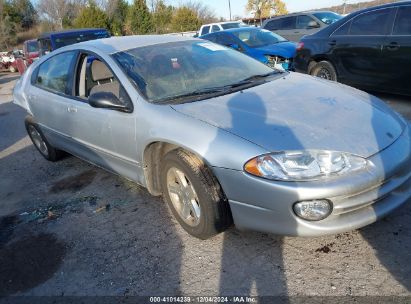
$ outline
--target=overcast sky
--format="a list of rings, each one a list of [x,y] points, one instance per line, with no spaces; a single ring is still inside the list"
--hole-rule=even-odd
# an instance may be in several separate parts
[[[282,0],[286,3],[288,11],[293,12],[312,9],[325,7],[342,4],[344,2],[341,0]],[[216,15],[224,17],[228,19],[229,17],[228,0],[198,0],[207,5],[215,11]],[[246,16],[245,7],[247,0],[231,0],[231,5],[232,15],[242,16]],[[369,1],[371,0],[367,0],[357,1],[347,0],[347,3],[355,3]],[[168,0],[169,4],[182,2],[177,0]]]

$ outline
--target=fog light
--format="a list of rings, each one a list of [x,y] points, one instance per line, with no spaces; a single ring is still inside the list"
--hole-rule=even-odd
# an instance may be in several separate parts
[[[318,221],[324,219],[330,215],[332,210],[332,205],[330,201],[326,200],[314,200],[310,201],[302,201],[294,204],[293,208],[296,215],[305,220],[312,221]]]

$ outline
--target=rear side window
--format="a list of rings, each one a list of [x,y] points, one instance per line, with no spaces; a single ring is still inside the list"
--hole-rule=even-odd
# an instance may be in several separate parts
[[[307,29],[311,21],[315,21],[312,17],[305,15],[299,15],[297,19],[297,29]]]
[[[52,51],[51,39],[42,39],[38,41],[40,42],[39,43],[40,51],[41,55],[45,55]]]
[[[280,29],[283,30],[295,29],[296,27],[296,17],[286,17],[281,19]]]
[[[220,31],[220,27],[217,25],[213,25],[212,28],[212,32],[216,32]]]
[[[350,35],[387,35],[387,26],[390,18],[391,9],[383,9],[379,10],[370,12],[362,14],[354,18],[352,22],[351,26]]]
[[[235,38],[230,35],[221,33],[221,34],[218,35],[217,39],[217,43],[226,46],[230,46],[234,44],[239,44],[239,43]]]
[[[393,35],[411,35],[411,6],[406,6],[404,7],[399,7],[395,22],[393,31]]]
[[[38,69],[37,76],[34,81],[36,85],[42,88],[58,93],[67,94],[71,94],[68,90],[68,83],[70,79],[70,76],[76,55],[76,52],[72,51],[73,52],[65,52],[52,57],[40,65]]]
[[[217,34],[208,34],[210,35],[206,35],[208,36],[203,39],[205,39],[215,43],[217,42]]]
[[[274,19],[276,20],[272,20],[268,22],[267,23],[264,28],[268,30],[272,31],[280,29],[281,19]]]
[[[201,30],[200,36],[203,35],[207,34],[208,32],[209,34],[210,26],[205,26],[204,28],[203,26],[202,32]]]

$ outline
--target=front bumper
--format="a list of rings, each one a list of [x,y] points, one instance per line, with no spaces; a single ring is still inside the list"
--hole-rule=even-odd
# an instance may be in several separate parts
[[[411,199],[411,137],[409,127],[407,127],[399,138],[388,148],[369,158],[373,165],[369,169],[354,176],[347,176],[314,182],[282,182],[265,180],[251,176],[243,172],[218,168],[214,168],[215,173],[228,197],[235,225],[239,228],[292,236],[316,236],[339,233],[356,229],[372,223],[383,217]],[[333,211],[330,216],[323,220],[314,222],[306,221],[296,216],[292,208],[295,202],[315,199],[330,199],[333,203]]]

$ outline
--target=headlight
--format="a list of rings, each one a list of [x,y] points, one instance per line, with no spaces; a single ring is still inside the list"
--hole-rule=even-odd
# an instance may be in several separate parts
[[[253,175],[273,180],[294,181],[298,181],[315,180],[331,176],[338,176],[364,169],[367,165],[367,160],[361,157],[347,153],[333,151],[307,150],[305,151],[289,151],[272,153],[256,157],[247,162],[244,167],[245,171]]]

